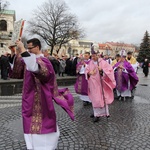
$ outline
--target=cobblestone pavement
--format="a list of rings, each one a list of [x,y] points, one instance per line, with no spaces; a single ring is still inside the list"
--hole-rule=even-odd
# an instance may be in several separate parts
[[[109,106],[111,116],[108,120],[103,116],[98,123],[93,123],[91,118],[89,117],[91,113],[92,109],[91,105],[87,106],[83,106],[77,95],[74,91],[73,85],[69,87],[75,98],[75,120],[73,123],[67,115],[59,106],[55,105],[57,113],[57,118],[59,127],[61,133],[58,146],[58,150],[150,150],[150,95],[149,93],[150,89],[149,85],[150,81],[150,77],[144,78],[142,72],[139,73],[140,81],[136,90],[135,96],[134,100],[120,101],[115,100],[113,104]],[[0,150],[26,150],[26,148],[23,136],[21,114],[21,94],[11,96],[0,96]]]

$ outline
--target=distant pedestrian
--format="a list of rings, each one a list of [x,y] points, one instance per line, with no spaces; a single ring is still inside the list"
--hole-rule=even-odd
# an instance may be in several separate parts
[[[75,76],[76,76],[76,66],[78,62],[79,56],[78,58],[79,55],[77,53],[75,57],[73,57],[72,64],[72,68],[70,69],[72,69],[71,73],[73,73],[70,75]]]
[[[9,79],[8,78],[9,68],[10,68],[8,56],[6,55],[9,53],[6,53],[2,55],[0,60],[1,62],[0,61],[1,67],[1,78],[5,80]]]
[[[72,65],[73,57],[69,57],[66,61],[65,73],[69,76],[73,75],[72,74]]]
[[[60,62],[59,67],[59,76],[63,75],[61,76],[63,77],[64,76],[66,64],[66,61],[63,55],[61,59],[59,59],[59,64]]]
[[[144,77],[147,77],[149,72],[149,62],[147,58],[146,58],[143,63],[142,66],[144,75],[146,76]]]

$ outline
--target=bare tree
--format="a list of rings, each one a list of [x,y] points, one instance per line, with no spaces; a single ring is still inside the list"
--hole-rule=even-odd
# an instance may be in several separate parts
[[[47,2],[43,3],[43,5],[36,10],[35,10],[33,15],[34,17],[27,23],[29,23],[28,30],[31,34],[36,34],[43,38],[47,44],[48,45],[51,47],[51,54],[53,53],[54,47],[58,46],[57,47],[57,53],[58,53],[62,45],[69,42],[69,41],[73,39],[77,39],[83,37],[84,35],[83,31],[79,26],[76,16],[70,13],[69,10],[69,9],[64,1],[56,0],[50,0]]]
[[[21,40],[23,43],[26,49],[27,47],[27,35],[23,35],[21,38]]]

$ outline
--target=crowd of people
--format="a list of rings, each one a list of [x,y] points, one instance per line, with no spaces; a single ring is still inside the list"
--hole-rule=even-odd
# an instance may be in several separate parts
[[[1,79],[2,79],[6,80],[10,78],[17,79],[23,79],[24,71],[24,66],[25,68],[22,58],[18,55],[16,50],[16,46],[12,44],[12,45],[8,46],[11,51],[11,53],[7,53],[7,52],[1,55],[0,60]],[[58,55],[54,53],[52,56],[46,52],[45,54],[45,51],[42,51],[42,52],[46,58],[47,57],[51,63],[54,69],[56,75],[64,77],[65,75],[70,76],[77,76],[76,69],[76,67],[77,65],[80,60],[83,60],[83,55],[80,56],[77,54],[73,56],[64,55],[58,56]],[[108,55],[103,56],[103,54],[98,53],[97,56],[100,57],[101,57],[106,61],[113,66],[118,60],[120,58],[120,54],[117,54],[114,59]],[[127,55],[126,60],[131,63],[132,66],[137,73],[139,66],[139,65],[135,58],[132,56],[132,52],[128,52]],[[143,72],[146,78],[148,76],[149,70],[149,62],[147,58],[145,58],[141,66],[143,68]]]
[[[11,54],[6,52],[7,53],[2,54],[0,58],[0,63],[1,75],[1,79],[8,80],[9,78],[16,79],[23,79],[24,71],[24,66],[25,68],[22,57],[17,53],[16,46],[12,44],[12,45],[9,46],[10,51],[11,49]],[[46,58],[47,57],[51,63],[54,69],[56,75],[64,77],[64,75],[71,76],[76,76],[76,66],[78,62],[79,58],[78,54],[75,55],[70,57],[67,55],[58,56],[58,55],[54,53],[53,56],[49,55],[49,54],[42,51],[42,52]]]

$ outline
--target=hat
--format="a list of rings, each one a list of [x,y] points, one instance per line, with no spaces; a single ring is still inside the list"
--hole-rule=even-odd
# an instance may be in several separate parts
[[[97,54],[94,50],[94,46],[92,42],[91,44],[91,54]]]
[[[124,50],[126,49],[122,49],[120,52],[120,56],[122,57],[127,55],[126,51]]]

